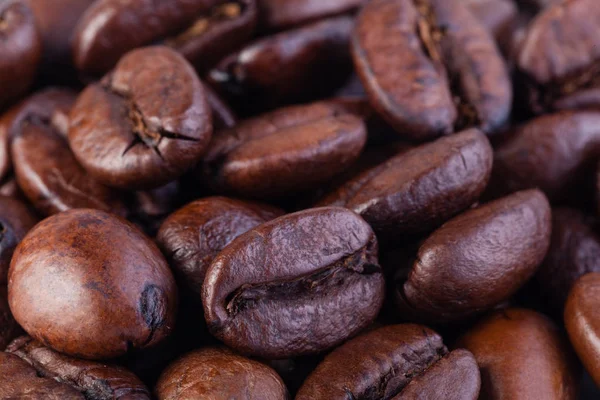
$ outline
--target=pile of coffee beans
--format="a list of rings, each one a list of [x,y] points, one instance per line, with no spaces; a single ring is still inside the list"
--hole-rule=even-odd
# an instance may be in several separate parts
[[[0,0],[0,399],[161,400],[588,400],[600,398],[600,247],[600,5],[597,0]]]

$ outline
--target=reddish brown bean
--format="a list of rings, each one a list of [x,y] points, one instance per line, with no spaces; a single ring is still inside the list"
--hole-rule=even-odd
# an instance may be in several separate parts
[[[173,330],[177,300],[177,291],[171,271],[156,245],[132,225],[122,219],[98,210],[78,209],[58,214],[46,219],[31,230],[15,251],[9,272],[9,303],[15,318],[32,337],[55,350],[72,356],[93,359],[104,359],[122,355],[132,350],[150,347],[162,341]]]
[[[460,320],[489,309],[510,298],[534,273],[546,254],[549,246],[551,233],[551,211],[547,198],[539,190],[530,190],[516,193],[465,212],[447,222],[429,236],[420,247],[415,261],[407,277],[401,269],[396,285],[396,301],[405,316],[436,323]]]
[[[317,204],[347,207],[362,216],[373,228],[380,237],[399,239],[407,235],[430,231],[476,202],[486,186],[491,172],[493,155],[491,146],[486,138],[480,131],[473,129],[408,150],[369,170],[351,180],[323,199]]]
[[[509,399],[535,400],[539,399],[558,400],[577,400],[580,373],[580,369],[568,342],[556,325],[547,317],[529,310],[521,309],[509,309],[494,313],[477,324],[458,340],[457,345],[470,351],[475,357],[481,371],[481,398],[492,400]]]
[[[238,355],[226,349],[204,348],[185,355],[168,367],[161,376],[156,388],[156,392],[159,400],[177,400],[206,398],[207,399],[234,399],[259,400],[285,400],[289,398],[286,388],[277,373],[269,367],[263,364]]]

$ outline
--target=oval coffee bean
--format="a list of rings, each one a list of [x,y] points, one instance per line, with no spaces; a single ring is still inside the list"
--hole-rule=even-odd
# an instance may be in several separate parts
[[[75,94],[65,89],[48,89],[32,97],[24,103],[11,129],[11,151],[16,179],[24,194],[41,214],[49,215],[76,208],[95,208],[125,216],[125,206],[120,198],[120,193],[99,183],[88,175],[75,158],[67,143],[68,114],[75,100]]]
[[[383,302],[384,280],[377,258],[377,240],[369,225],[353,212],[340,208],[315,208],[283,216],[259,226],[239,236],[216,257],[206,273],[202,297],[207,324],[213,335],[238,351],[257,356],[277,359],[320,352],[337,345],[366,327],[375,319]]]
[[[565,306],[564,317],[565,324],[572,344],[580,359],[588,372],[592,377],[596,384],[600,384],[600,303],[600,273],[595,272],[584,275],[576,281],[572,288]]]
[[[552,236],[549,250],[544,261],[540,266],[534,279],[543,296],[543,304],[549,304],[556,311],[562,313],[565,302],[572,286],[579,277],[590,272],[600,272],[600,236],[594,232],[591,220],[576,209],[554,209],[552,213]]]
[[[262,30],[280,30],[294,26],[301,25],[311,21],[349,12],[354,10],[363,4],[366,0],[329,0],[325,1],[319,0],[257,0],[260,13],[260,23]]]
[[[159,400],[177,400],[206,398],[207,399],[235,399],[258,400],[285,400],[289,398],[287,390],[281,379],[274,370],[263,364],[238,355],[226,349],[210,348],[206,348],[186,354],[169,366],[162,374],[157,384],[156,391]]]
[[[43,376],[68,385],[80,392],[88,399],[106,400],[133,399],[140,400],[151,399],[151,394],[141,381],[132,373],[122,367],[107,365],[95,362],[73,358],[56,352],[27,336],[23,336],[12,342],[5,351],[19,357],[35,368],[39,376]]]
[[[600,33],[600,10],[594,0],[572,0],[558,3],[547,8],[533,20],[523,41],[517,61],[519,69],[525,76],[530,87],[531,105],[536,112],[568,108],[600,107],[600,41],[598,37]]]
[[[352,179],[319,202],[319,205],[330,205],[347,207],[362,216],[373,228],[379,237],[393,237],[430,231],[476,202],[486,186],[491,173],[493,154],[492,149],[486,137],[479,130],[471,129],[412,149],[402,153]]]
[[[37,218],[24,203],[14,198],[4,196],[0,196],[0,287],[7,285],[7,278],[10,264],[13,253],[19,242],[24,238],[27,233],[37,222]]]
[[[344,111],[343,107],[326,102],[317,102],[312,104],[287,107],[244,121],[233,128],[215,133],[206,155],[203,158],[198,171],[202,179],[217,191],[255,198],[271,198],[284,196],[315,188],[343,171],[357,159],[364,147],[367,137],[365,125],[361,119]]]
[[[408,277],[400,276],[396,284],[396,301],[401,311],[420,320],[442,323],[463,319],[491,308],[508,299],[533,275],[548,250],[551,233],[551,210],[547,199],[540,191],[530,190],[516,193],[465,212],[447,222],[429,236],[420,247],[415,261]]]
[[[262,204],[231,199],[223,197],[208,197],[191,203],[171,214],[162,224],[156,239],[176,274],[179,274],[182,283],[200,295],[206,272],[216,255],[232,241],[241,234],[263,223],[273,219],[283,214],[281,210]]]
[[[9,307],[8,298],[8,294],[6,284],[0,284],[0,351],[4,351],[6,347],[13,339],[22,334],[22,330],[14,319]]]
[[[0,398],[5,399],[33,399],[56,400],[86,400],[83,394],[66,384],[58,382],[50,378],[40,377],[35,368],[15,355],[8,353],[0,352]]]
[[[0,111],[19,97],[25,94],[32,84],[36,76],[37,68],[41,57],[42,47],[40,36],[37,30],[34,16],[28,5],[21,1],[7,0],[0,3],[0,54],[3,54],[0,58]]]
[[[157,46],[134,50],[121,59],[115,70],[106,76],[101,82],[88,86],[79,97],[71,113],[71,123],[68,135],[71,148],[78,161],[93,177],[110,186],[127,189],[147,189],[159,187],[177,178],[198,162],[207,147],[212,131],[211,113],[205,97],[203,87],[191,66],[177,53],[165,47]]]
[[[257,21],[257,11],[256,0],[233,0],[225,1],[221,0],[204,14],[199,15],[195,21],[185,30],[176,35],[165,39],[164,44],[180,52],[200,73],[204,73],[214,66],[222,59],[230,53],[236,50],[251,38]]]
[[[117,357],[131,350],[148,348],[162,341],[173,329],[177,299],[177,291],[171,271],[155,244],[128,222],[99,210],[79,209],[61,213],[46,219],[31,230],[15,251],[9,272],[9,302],[15,318],[32,337],[57,351],[80,358],[99,359]]]
[[[544,315],[525,309],[508,309],[495,313],[481,321],[458,340],[457,346],[468,349],[474,356],[481,371],[481,398],[490,400],[511,399],[534,400],[540,399],[557,400],[577,400],[580,372],[580,368],[566,339],[560,330]]]
[[[595,161],[600,149],[600,112],[565,112],[539,117],[516,129],[509,139],[495,149],[492,177],[489,187],[491,193],[500,195],[522,189],[539,188],[551,199],[558,199],[572,193],[569,189],[586,171],[588,163]]]
[[[209,81],[222,92],[235,104],[254,110],[262,110],[279,106],[283,103],[295,103],[312,100],[329,93],[334,89],[342,85],[351,72],[351,59],[348,44],[353,25],[353,18],[343,16],[313,23],[299,28],[263,38],[249,44],[239,51],[223,59],[209,74]]]
[[[124,54],[133,49],[163,40],[180,50],[192,60],[204,63],[203,57],[211,58],[222,56],[243,44],[251,36],[257,17],[255,0],[129,0],[125,2],[118,0],[97,0],[80,19],[73,35],[73,48],[74,60],[77,68],[89,74],[100,75],[111,69]]]
[[[419,398],[457,400],[477,399],[480,386],[480,374],[474,358],[468,351],[462,349],[449,352],[438,334],[424,326],[407,324],[387,326],[370,332],[353,339],[331,352],[307,379],[297,395],[296,400],[327,399],[331,400],[366,399],[412,399]]]
[[[487,133],[493,133],[508,120],[512,99],[511,83],[503,60],[490,34],[460,0],[375,0],[367,3],[359,15],[352,40],[352,50],[356,68],[373,106],[401,135],[418,140],[426,140],[464,128],[475,126]]]

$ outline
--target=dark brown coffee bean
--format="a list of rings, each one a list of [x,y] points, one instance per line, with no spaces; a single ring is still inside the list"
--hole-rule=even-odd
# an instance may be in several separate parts
[[[36,216],[30,211],[26,205],[15,198],[0,196],[0,287],[7,285],[7,278],[9,267],[13,253],[17,245],[25,236],[28,231],[36,224],[37,220]]]
[[[366,129],[362,120],[344,111],[342,107],[326,102],[318,102],[311,104],[283,108],[242,122],[233,128],[215,133],[208,150],[199,167],[199,173],[202,179],[217,191],[240,195],[244,197],[269,198],[289,196],[304,190],[312,189],[329,180],[347,168],[360,154],[366,142]]]
[[[5,0],[0,5],[0,54],[3,54],[0,58],[0,111],[19,97],[25,94],[33,82],[35,78],[42,51],[41,40],[35,24],[35,19],[31,10],[28,5],[21,1],[13,0]]]
[[[384,281],[377,259],[377,239],[368,224],[351,211],[340,208],[317,208],[283,216],[259,226],[239,236],[216,257],[206,273],[202,297],[206,320],[211,333],[231,347],[244,353],[269,358],[283,358],[320,352],[336,345],[359,332],[374,320],[382,304],[384,292]]]
[[[419,249],[416,259],[408,276],[399,275],[396,284],[396,300],[401,312],[418,319],[438,323],[460,320],[489,309],[510,298],[535,272],[548,250],[551,233],[551,211],[547,198],[539,190],[530,190],[516,193],[465,212],[447,222],[426,239]]]
[[[237,124],[237,118],[235,114],[220,96],[212,89],[208,85],[204,85],[204,89],[207,101],[212,111],[214,131],[229,128],[231,128]]]
[[[177,290],[170,270],[158,248],[132,225],[119,218],[99,210],[79,209],[58,214],[43,221],[31,230],[15,251],[9,272],[9,302],[15,318],[31,336],[53,349],[72,356],[93,359],[116,357],[129,351],[153,346],[165,338],[173,329],[177,299]]]
[[[600,273],[594,272],[583,276],[575,282],[569,295],[565,306],[564,319],[565,323],[571,342],[587,371],[592,377],[598,386],[600,383],[600,345]]]
[[[534,280],[541,292],[544,302],[551,306],[553,310],[562,313],[564,304],[567,298],[569,291],[576,280],[581,276],[590,272],[600,272],[600,236],[593,231],[592,220],[577,210],[564,208],[562,209],[554,209],[552,213],[552,236],[549,250],[544,261],[538,270]]]
[[[51,1],[35,0],[28,0],[28,3],[32,10],[40,33],[43,47],[42,66],[40,73],[49,79],[56,80],[73,80],[68,75],[74,75],[75,70],[72,64],[72,57],[70,40],[74,29],[80,17],[91,4],[94,3],[94,0],[55,0]]]
[[[206,68],[223,56],[243,44],[252,34],[257,17],[255,0],[136,0],[124,2],[119,0],[97,0],[86,12],[79,22],[74,34],[73,47],[75,63],[79,69],[93,75],[100,75],[111,69],[124,54],[135,48],[162,41],[180,51],[193,62],[197,62],[199,67]]]
[[[0,398],[5,399],[13,399],[32,400],[36,399],[53,400],[86,400],[84,396],[76,390],[68,385],[61,383],[49,378],[39,377],[36,369],[15,355],[8,353],[0,352]]]
[[[451,133],[457,129],[475,126],[487,133],[493,133],[506,122],[509,115],[512,99],[510,80],[501,56],[490,34],[460,0],[375,0],[367,3],[359,15],[352,40],[352,50],[356,67],[371,101],[376,110],[402,135],[412,139],[425,140]]]
[[[192,202],[169,216],[162,225],[157,235],[157,242],[163,251],[175,273],[179,274],[181,283],[200,295],[206,272],[216,255],[232,241],[241,234],[263,223],[282,215],[283,211],[262,204],[231,199],[223,197],[210,197]]]
[[[260,22],[261,30],[280,30],[294,26],[301,25],[316,20],[353,11],[367,1],[365,0],[261,0],[257,0],[260,13]]]
[[[562,112],[557,114],[539,117],[516,129],[508,140],[498,146],[495,151],[493,169],[489,190],[492,195],[500,195],[522,189],[539,188],[552,200],[560,200],[571,194],[570,187],[577,185],[582,176],[600,152],[600,112]]]
[[[296,400],[327,399],[333,400],[364,399],[392,399],[396,400],[417,398],[459,400],[477,399],[480,385],[480,374],[473,355],[465,350],[448,351],[438,334],[424,326],[406,324],[388,326],[369,332],[349,341],[328,355],[325,359],[307,379],[297,395]]]
[[[102,82],[89,85],[79,97],[71,113],[71,125],[69,131],[69,143],[77,159],[92,176],[110,186],[129,189],[148,189],[161,186],[180,176],[197,162],[204,152],[211,136],[212,130],[211,114],[202,85],[190,65],[177,53],[165,47],[157,46],[132,51],[121,60],[114,71],[106,76]]]
[[[11,130],[11,150],[15,176],[20,187],[26,196],[41,214],[50,215],[75,208],[94,208],[112,212],[121,215],[125,215],[125,207],[120,198],[120,193],[101,184],[89,176],[76,160],[67,143],[68,114],[76,98],[73,92],[62,89],[49,89],[32,97],[24,103],[16,118]]]
[[[600,23],[600,11],[595,0],[572,0],[560,2],[545,9],[532,23],[522,44],[518,59],[518,67],[525,76],[530,87],[531,105],[536,112],[560,109],[600,108],[600,102]]]
[[[223,58],[233,51],[237,50],[242,45],[252,36],[257,20],[257,8],[255,0],[220,0],[211,9],[200,15],[188,28],[177,35],[164,40],[164,44],[180,52],[198,70],[202,73],[213,67]]]
[[[361,215],[373,228],[379,237],[396,238],[406,235],[430,231],[476,202],[486,186],[491,172],[493,155],[491,147],[486,137],[478,130],[473,129],[408,150],[400,154],[352,179],[321,201],[318,205],[332,205],[346,207]]]
[[[159,400],[210,399],[279,400],[285,400],[289,398],[286,388],[281,379],[274,370],[263,364],[238,355],[226,349],[206,348],[185,355],[167,368],[161,376],[156,388],[156,392]]]
[[[342,84],[351,72],[351,61],[348,42],[353,25],[353,19],[349,17],[338,17],[307,25],[299,28],[263,38],[251,43],[239,51],[223,59],[209,74],[209,81],[239,108],[247,108],[252,111],[279,106],[283,103],[296,103],[314,100],[329,93]]]
[[[124,368],[90,361],[77,359],[58,353],[27,336],[23,336],[10,343],[6,351],[17,356],[32,366],[37,372],[38,376],[46,377],[70,386],[83,394],[86,399],[103,400],[142,400],[151,398],[150,392],[136,376]]]
[[[580,368],[566,339],[559,329],[545,316],[526,309],[509,309],[494,313],[469,330],[458,342],[456,346],[465,348],[473,354],[481,371],[481,399],[497,400],[504,399],[512,399],[535,400],[539,399],[558,400],[576,400],[578,391]]]
[[[4,351],[6,347],[13,339],[22,334],[22,330],[14,319],[10,310],[8,300],[8,294],[6,285],[5,283],[0,285],[0,351]]]

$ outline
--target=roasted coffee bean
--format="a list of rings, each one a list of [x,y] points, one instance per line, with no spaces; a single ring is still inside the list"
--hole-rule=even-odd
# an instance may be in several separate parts
[[[167,368],[160,378],[156,388],[156,393],[159,400],[177,400],[206,398],[207,399],[235,399],[258,400],[285,400],[289,398],[287,390],[281,379],[274,370],[263,364],[238,355],[226,349],[214,348],[204,348],[185,355]]]
[[[368,224],[351,211],[340,208],[327,207],[307,210],[283,216],[259,226],[239,236],[216,257],[206,273],[202,297],[206,320],[211,333],[231,347],[244,353],[269,358],[283,358],[320,352],[337,345],[369,325],[375,318],[382,304],[384,292],[384,281],[377,258],[377,239]]]
[[[25,204],[15,198],[0,196],[0,287],[7,285],[7,277],[10,264],[13,253],[19,242],[24,238],[26,234],[36,223],[37,219]]]
[[[233,104],[251,111],[260,111],[287,103],[311,101],[320,96],[326,95],[336,88],[342,85],[351,72],[351,61],[349,49],[349,39],[353,25],[353,18],[343,16],[316,22],[299,28],[263,38],[251,43],[239,51],[223,59],[209,74],[209,81],[223,93]]]
[[[600,383],[600,347],[599,343],[600,335],[600,273],[594,272],[583,276],[575,282],[569,295],[566,303],[564,315],[565,324],[572,344],[586,369],[598,386]]]
[[[116,357],[129,351],[154,346],[173,330],[177,300],[177,291],[171,271],[159,250],[153,243],[132,225],[121,219],[99,210],[79,209],[58,214],[43,221],[31,230],[15,251],[9,272],[9,302],[15,318],[30,335],[44,344],[60,352],[81,358],[98,359]]]
[[[0,352],[0,398],[5,399],[21,399],[26,400],[30,399],[59,400],[86,400],[83,394],[79,393],[77,390],[66,384],[58,382],[50,378],[40,377],[35,368],[15,355],[8,353]]]
[[[157,46],[132,51],[121,60],[114,71],[107,75],[101,82],[89,85],[79,97],[71,113],[71,123],[68,135],[70,145],[76,158],[92,176],[107,185],[127,189],[149,189],[161,186],[180,176],[197,162],[206,149],[212,133],[212,118],[202,85],[190,65],[177,53],[165,47]]]
[[[534,280],[543,297],[543,302],[551,306],[553,310],[562,314],[564,304],[567,298],[569,291],[576,280],[581,276],[590,272],[600,272],[600,236],[594,232],[593,220],[577,210],[564,208],[552,210],[552,234],[549,251],[544,261],[536,273]]]
[[[335,400],[362,399],[413,399],[417,398],[459,400],[477,399],[480,386],[480,374],[474,358],[468,351],[461,349],[449,352],[437,333],[424,326],[406,324],[388,326],[369,332],[349,341],[328,355],[325,359],[307,379],[297,395],[296,400],[325,399]]]
[[[63,81],[68,81],[73,79],[74,71],[72,58],[70,38],[77,23],[81,16],[95,0],[55,0],[51,1],[37,0],[27,0],[32,10],[40,33],[43,48],[42,67],[39,72],[47,79]]]
[[[458,340],[457,346],[467,349],[474,355],[481,372],[481,399],[522,399],[577,400],[580,372],[580,368],[566,339],[562,333],[547,317],[526,309],[508,309],[496,312],[477,324]]]
[[[429,236],[420,247],[415,261],[407,277],[405,271],[400,270],[396,282],[395,297],[401,313],[410,318],[438,323],[460,320],[489,309],[510,298],[534,273],[546,254],[549,246],[551,233],[551,211],[547,198],[539,190],[529,190],[516,193],[465,212],[447,222]]]
[[[402,136],[419,140],[427,140],[468,127],[478,127],[487,133],[492,133],[504,125],[509,115],[512,99],[511,85],[504,62],[491,36],[461,0],[375,0],[367,3],[359,15],[352,40],[352,49],[356,69],[360,76],[373,106]]]
[[[373,228],[379,237],[391,238],[430,231],[476,202],[486,186],[491,172],[493,155],[491,147],[486,137],[478,130],[472,129],[409,150],[400,154],[352,179],[319,202],[319,205],[330,205],[346,207],[361,215]]]
[[[261,0],[257,0],[260,14],[260,22],[261,30],[279,30],[307,23],[316,20],[353,11],[367,1],[365,0]]]
[[[283,214],[281,210],[261,204],[231,199],[223,197],[207,197],[193,202],[173,213],[163,223],[157,235],[157,242],[163,251],[175,273],[181,277],[180,282],[199,295],[201,295],[203,282],[208,268],[217,254],[239,235],[263,223],[273,219]]]
[[[77,359],[58,353],[27,336],[23,336],[12,342],[5,351],[17,356],[32,366],[37,372],[38,376],[46,377],[70,386],[83,394],[86,399],[101,400],[137,399],[142,400],[151,398],[150,392],[139,379],[131,372],[121,367],[103,364],[91,361]]]
[[[204,89],[207,101],[212,111],[213,122],[214,130],[219,130],[229,128],[231,128],[237,124],[237,118],[234,112],[216,92],[207,85],[204,85]]]
[[[532,109],[537,112],[562,109],[600,108],[600,102],[600,23],[600,11],[595,0],[571,0],[559,2],[545,9],[532,23],[522,44],[518,59],[518,66],[530,87],[530,101]]]
[[[215,133],[208,150],[199,167],[198,172],[202,180],[218,191],[248,197],[268,199],[276,197],[290,196],[301,191],[312,189],[329,180],[346,169],[357,158],[364,147],[367,138],[365,125],[361,119],[344,111],[343,107],[327,102],[318,102],[307,105],[293,106],[280,109],[242,122],[233,128]]]
[[[66,138],[68,126],[68,114],[76,98],[73,92],[63,89],[49,89],[35,95],[25,102],[16,117],[11,130],[11,151],[16,179],[24,194],[41,214],[49,215],[76,208],[94,208],[112,212],[116,214],[125,215],[125,206],[121,200],[119,192],[105,186],[89,176],[77,161],[70,149]]]
[[[6,284],[0,284],[0,351],[4,351],[6,347],[11,341],[22,333],[21,329],[14,319],[10,310],[8,300],[8,296]]]
[[[100,75],[112,68],[123,55],[137,47],[153,44],[159,41],[179,51],[199,68],[204,69],[241,45],[250,38],[257,20],[257,12],[255,0],[148,0],[136,0],[124,2],[120,0],[97,0],[86,12],[79,22],[74,35],[73,48],[75,63],[80,70],[93,75]]]
[[[35,24],[35,19],[31,10],[28,5],[21,1],[13,0],[5,0],[0,5],[0,54],[3,54],[0,58],[0,111],[19,97],[25,94],[34,81],[41,56],[42,48],[41,40]]]
[[[571,193],[570,188],[578,186],[583,176],[600,153],[600,112],[563,112],[534,119],[516,129],[508,139],[495,149],[492,176],[489,188],[490,194],[495,196],[513,192],[517,190],[532,188],[540,188],[551,200],[562,200]]]

